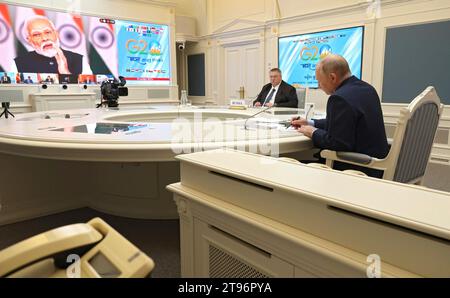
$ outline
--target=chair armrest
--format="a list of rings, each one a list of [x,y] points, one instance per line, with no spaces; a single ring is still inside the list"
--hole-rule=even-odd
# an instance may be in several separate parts
[[[323,150],[320,155],[323,158],[335,161],[349,162],[358,164],[367,165],[371,163],[372,161],[372,157],[365,154],[350,152],[339,152],[328,150]]]
[[[320,155],[327,160],[327,165],[329,165],[328,161],[337,161],[351,164],[364,167],[377,169],[381,170],[385,170],[385,160],[376,158],[365,154],[350,152],[339,152],[328,150],[322,150]]]
[[[356,163],[358,163],[366,165],[372,162],[372,157],[368,155],[359,153],[351,152],[337,152],[336,154],[339,159],[344,161],[348,161]]]

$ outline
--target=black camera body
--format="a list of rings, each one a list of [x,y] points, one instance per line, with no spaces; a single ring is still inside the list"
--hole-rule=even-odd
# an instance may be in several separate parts
[[[123,76],[119,76],[120,82],[115,79],[108,79],[102,82],[101,87],[100,85],[101,90],[101,94],[102,100],[101,104],[105,104],[109,107],[116,107],[119,105],[118,100],[120,96],[128,96],[128,88],[123,86],[127,83]]]

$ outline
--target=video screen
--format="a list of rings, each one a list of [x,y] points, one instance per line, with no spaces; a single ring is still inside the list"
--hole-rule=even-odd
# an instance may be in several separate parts
[[[364,28],[363,26],[356,27],[333,30],[314,33],[283,37],[278,39],[279,67],[283,74],[283,79],[290,84],[297,88],[303,87],[318,88],[318,83],[315,76],[316,64],[327,55],[331,53],[338,54],[344,57],[348,62],[352,74],[361,79],[362,65],[362,56]]]
[[[4,84],[36,84],[46,80],[50,73],[54,83],[68,83],[101,84],[98,78],[123,76],[129,85],[168,85],[170,81],[170,46],[169,29],[168,25],[153,24],[86,16],[7,4],[0,4],[0,47],[2,51],[0,58],[0,71],[2,78],[0,82]]]

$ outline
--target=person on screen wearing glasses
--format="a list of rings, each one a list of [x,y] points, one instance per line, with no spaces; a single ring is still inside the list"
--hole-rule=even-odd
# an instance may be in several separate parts
[[[264,106],[267,107],[275,106],[280,107],[284,107],[297,108],[298,104],[298,100],[295,88],[282,80],[282,75],[281,70],[277,68],[274,68],[269,71],[270,83],[264,86],[256,99],[252,104],[256,107]]]
[[[34,16],[25,21],[25,26],[27,34],[27,41],[35,50],[15,58],[15,62],[18,72],[39,73],[79,74],[84,73],[91,74],[92,72],[88,63],[87,58],[80,54],[65,50],[60,47],[60,42],[59,35],[52,21],[43,16]]]
[[[316,65],[316,77],[319,87],[329,96],[326,109],[326,119],[319,119],[307,120],[303,118],[293,118],[291,123],[299,132],[312,139],[315,148],[361,153],[381,159],[388,154],[388,146],[380,100],[374,87],[352,75],[347,61],[341,55],[329,54]],[[369,176],[381,178],[384,172],[343,163],[335,162],[333,168],[338,170],[353,169],[364,172]],[[319,162],[324,162],[319,155]]]

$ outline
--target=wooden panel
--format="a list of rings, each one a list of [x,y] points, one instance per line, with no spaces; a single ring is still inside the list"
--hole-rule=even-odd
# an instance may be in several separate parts
[[[240,97],[238,91],[241,84],[241,52],[239,48],[232,47],[234,48],[226,48],[225,51],[225,103],[227,103],[232,99],[236,99]]]
[[[259,44],[253,44],[243,48],[244,56],[244,66],[243,73],[244,71],[243,80],[243,85],[245,88],[245,98],[254,99],[258,94],[262,86],[262,82],[259,81],[261,69],[259,61],[259,55],[260,51]]]

